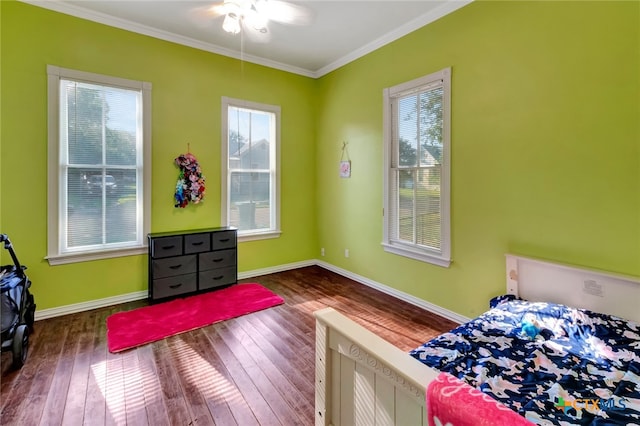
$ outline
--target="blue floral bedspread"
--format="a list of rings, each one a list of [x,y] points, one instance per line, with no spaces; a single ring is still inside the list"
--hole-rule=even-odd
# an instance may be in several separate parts
[[[410,352],[412,356],[431,367],[451,374],[490,395],[537,424],[576,425],[640,425],[640,324],[613,316],[572,308],[558,304],[530,302],[506,296],[493,299],[489,311],[447,333],[441,335]]]

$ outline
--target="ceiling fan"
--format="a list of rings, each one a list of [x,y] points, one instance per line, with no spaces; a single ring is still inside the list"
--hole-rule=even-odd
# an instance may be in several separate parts
[[[269,26],[270,22],[276,22],[285,24],[302,25],[310,23],[311,19],[310,10],[305,7],[280,0],[225,0],[207,8],[207,15],[215,17],[223,16],[222,29],[227,32],[234,35],[244,31],[255,39],[263,39],[268,38]]]

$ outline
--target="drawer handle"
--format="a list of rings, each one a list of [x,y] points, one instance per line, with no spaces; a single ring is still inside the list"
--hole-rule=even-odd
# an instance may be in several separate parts
[[[163,246],[162,248],[163,250],[167,250],[175,248],[175,245],[169,245],[167,246]]]
[[[191,244],[194,246],[199,246],[203,244],[204,242],[202,241],[198,241],[200,242],[195,242]]]
[[[172,289],[176,289],[182,286],[182,283],[178,283],[180,284],[170,285],[168,286]]]
[[[223,242],[222,243],[230,241],[230,239],[228,238],[224,238],[226,239],[219,239],[219,242]]]
[[[182,267],[182,264],[177,264],[179,265],[175,265],[169,266],[169,268],[174,270],[178,269]]]
[[[223,258],[218,258],[216,259],[212,259],[212,262],[216,263],[220,262],[224,260]]]
[[[219,280],[225,277],[223,276],[225,275],[220,275],[222,276],[213,277],[213,280]]]

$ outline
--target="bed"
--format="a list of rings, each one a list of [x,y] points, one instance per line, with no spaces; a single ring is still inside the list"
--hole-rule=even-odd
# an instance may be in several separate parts
[[[494,298],[484,314],[408,353],[402,351],[331,308],[316,311],[316,425],[394,425],[463,424],[465,419],[443,420],[435,416],[453,412],[472,420],[471,424],[480,424],[479,415],[486,412],[489,419],[483,424],[497,424],[502,412],[506,417],[502,424],[532,423],[539,424],[640,424],[640,279],[622,276],[526,257],[506,255],[506,296]],[[472,335],[481,346],[467,347]],[[532,394],[522,395],[523,386],[528,387]],[[531,353],[534,359],[525,359],[525,352]]]

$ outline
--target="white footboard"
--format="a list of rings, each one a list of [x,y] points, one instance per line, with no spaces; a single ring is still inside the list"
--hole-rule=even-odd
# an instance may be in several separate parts
[[[369,426],[380,425],[427,425],[425,394],[428,383],[436,377],[438,372],[426,366],[398,348],[331,308],[326,308],[315,312],[316,320],[316,373],[315,426],[324,425],[344,426],[357,425]]]

